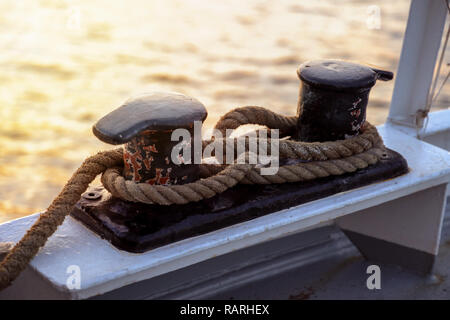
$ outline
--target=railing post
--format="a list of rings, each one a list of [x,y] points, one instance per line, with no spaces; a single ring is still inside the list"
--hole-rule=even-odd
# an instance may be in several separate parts
[[[388,121],[393,123],[411,127],[422,127],[424,118],[420,116],[421,111],[425,109],[432,80],[438,53],[440,46],[447,13],[447,9],[445,0],[412,0],[410,8],[408,21],[403,42],[402,50],[396,77],[394,90],[389,112]]]

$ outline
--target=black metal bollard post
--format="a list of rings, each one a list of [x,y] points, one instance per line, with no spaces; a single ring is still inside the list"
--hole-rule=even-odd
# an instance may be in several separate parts
[[[314,60],[302,64],[297,71],[299,77],[301,81],[297,113],[298,119],[298,125],[296,139],[302,141],[310,142],[317,141],[333,141],[357,135],[366,118],[366,109],[370,90],[375,84],[378,79],[386,81],[393,79],[393,73],[350,62],[335,60]]]
[[[124,179],[158,185],[184,184],[197,180],[199,176],[198,164],[194,164],[194,149],[192,145],[192,139],[194,132],[194,121],[204,121],[207,115],[206,109],[199,101],[181,94],[171,93],[152,93],[128,100],[122,106],[100,119],[93,127],[94,134],[102,141],[112,144],[124,144]],[[172,132],[177,129],[188,129],[191,139],[188,143],[191,143],[191,163],[187,164],[182,163],[178,164],[174,163],[171,158],[172,148],[180,141],[171,141]]]

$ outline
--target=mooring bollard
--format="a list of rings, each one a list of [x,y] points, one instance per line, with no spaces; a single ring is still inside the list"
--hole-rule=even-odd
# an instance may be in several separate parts
[[[151,93],[127,100],[122,106],[103,117],[93,127],[94,134],[102,141],[112,144],[124,144],[124,178],[136,182],[142,182],[159,185],[185,184],[197,180],[199,176],[198,164],[194,164],[194,148],[191,148],[191,163],[184,164],[181,158],[181,164],[174,163],[171,158],[172,149],[180,141],[171,141],[172,132],[177,129],[187,129],[191,137],[191,145],[194,134],[194,122],[199,121],[203,122],[207,115],[206,108],[196,99],[177,93]]]
[[[375,84],[378,79],[386,81],[393,79],[393,73],[350,62],[335,60],[315,60],[304,63],[298,68],[297,73],[301,81],[297,113],[298,119],[298,127],[296,139],[307,142],[340,140],[352,136],[357,135],[366,118],[366,109],[370,90]]]
[[[407,171],[407,162],[398,154],[386,148],[384,158],[376,160],[375,155],[359,158],[356,164],[359,174],[353,175],[353,165],[335,169],[334,159],[317,160],[331,165],[330,173],[323,166],[319,173],[315,157],[306,161],[304,157],[317,151],[310,144],[292,141],[285,146],[284,164],[278,169],[283,171],[270,177],[258,175],[258,171],[246,171],[245,176],[232,176],[234,180],[248,177],[248,181],[224,189],[226,175],[221,173],[232,168],[203,166],[201,179],[199,162],[179,164],[174,157],[187,155],[189,148],[180,148],[179,141],[172,141],[172,136],[181,137],[175,129],[187,129],[190,139],[184,137],[181,143],[190,144],[191,160],[196,158],[196,147],[203,151],[203,140],[199,144],[196,120],[201,122],[208,116],[205,107],[195,99],[180,94],[166,93],[152,93],[128,100],[120,107],[98,121],[93,128],[94,133],[100,140],[113,144],[125,144],[123,152],[124,164],[123,177],[118,177],[112,185],[88,189],[70,214],[118,248],[132,252],[140,252],[238,223],[344,191],[403,174]],[[300,91],[299,118],[278,115],[271,111],[256,107],[242,107],[230,112],[229,119],[226,115],[218,122],[232,120],[224,128],[236,128],[236,122],[266,125],[272,128],[289,127],[293,137],[304,141],[326,141],[341,139],[357,134],[365,119],[365,109],[370,89],[378,79],[389,80],[394,74],[352,63],[333,60],[320,60],[302,65],[298,71],[303,84]],[[292,143],[301,145],[298,151],[298,158],[287,155],[288,148],[295,148]],[[137,194],[134,198],[123,193],[115,193],[114,188]],[[203,178],[204,170],[214,170],[212,176]],[[207,179],[216,177],[221,183],[216,184]],[[156,185],[134,185],[131,181]],[[211,195],[213,188],[221,190]],[[196,182],[191,185],[179,186],[189,182]],[[186,202],[187,196],[195,200]],[[112,183],[106,177],[103,182]],[[299,132],[295,132],[297,122]]]

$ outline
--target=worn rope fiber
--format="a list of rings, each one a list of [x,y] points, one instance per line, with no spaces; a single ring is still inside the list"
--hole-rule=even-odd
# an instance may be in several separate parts
[[[294,164],[289,164],[279,167],[277,174],[271,175],[261,175],[261,168],[253,167],[248,171],[246,175],[239,183],[242,184],[278,184],[283,183],[304,181],[336,175],[341,175],[347,173],[351,173],[377,163],[379,159],[385,156],[386,152],[384,146],[379,145],[369,150],[356,155],[340,159],[332,159],[324,161],[298,162],[294,160]],[[201,166],[201,176],[209,176],[221,171],[227,165],[207,165],[205,164]]]
[[[122,148],[116,150],[101,152],[91,157],[87,158],[66,184],[61,192],[53,201],[46,211],[39,216],[39,218],[21,239],[6,256],[0,264],[0,290],[4,289],[12,283],[25,268],[38,251],[46,242],[49,237],[54,233],[83,193],[98,174],[104,172],[106,168],[119,165],[123,163]]]
[[[294,116],[284,116],[262,107],[256,106],[246,106],[240,107],[234,109],[222,116],[216,124],[215,129],[219,130],[225,137],[226,129],[235,129],[242,125],[249,124],[263,125],[269,128],[275,129],[275,128],[280,130],[280,135],[287,135],[294,132],[298,117]]]
[[[288,140],[280,140],[280,157],[293,159],[289,164],[280,167],[276,175],[261,175],[261,168],[255,165],[237,163],[229,165],[200,165],[201,173],[204,178],[189,184],[167,186],[128,182],[121,175],[123,164],[123,148],[98,153],[86,159],[74,174],[48,208],[6,256],[0,264],[0,291],[10,285],[27,265],[58,227],[97,175],[102,174],[102,183],[113,195],[129,201],[166,205],[175,204],[183,204],[212,197],[240,183],[251,184],[266,184],[302,181],[334,175],[339,175],[361,169],[376,163],[382,156],[385,149],[375,127],[368,124],[360,135],[344,140],[319,143],[307,143]],[[223,131],[228,128],[234,129],[244,124],[255,124],[264,125],[271,129],[279,129],[285,135],[292,133],[296,124],[296,118],[283,116],[263,108],[251,106],[238,108],[224,115],[216,125],[216,129]],[[238,144],[239,140],[233,140],[231,144]],[[225,145],[232,139],[224,139]],[[220,143],[215,140],[211,143]],[[245,156],[250,156],[246,151]]]
[[[373,125],[366,123],[362,133],[349,139],[323,142],[303,142],[292,140],[278,140],[277,143],[280,158],[285,158],[298,159],[308,161],[319,160],[340,159],[364,152],[382,143],[382,141],[376,129]],[[202,145],[203,149],[210,148],[213,150],[217,149],[224,154],[234,153],[235,157],[240,145],[241,150],[249,150],[252,139],[258,142],[265,140],[267,148],[267,153],[271,154],[271,139],[260,138],[256,133],[254,137],[248,136],[241,138],[235,138],[219,139],[204,141]],[[214,152],[212,152],[211,156],[215,156]]]
[[[261,169],[249,164],[235,164],[228,166],[202,165],[202,171],[211,174],[215,174],[188,184],[167,186],[161,185],[150,185],[146,183],[138,183],[124,179],[121,174],[123,167],[108,168],[102,176],[102,185],[114,196],[129,201],[163,205],[184,204],[210,198],[239,183],[246,184],[274,184],[303,181],[326,177],[332,175],[340,175],[362,169],[376,163],[384,152],[382,148],[373,148],[365,152],[341,159],[333,159],[322,161],[302,162],[290,165],[286,165],[279,168],[277,173],[272,175],[261,175]]]
[[[250,164],[235,164],[225,167],[215,174],[204,179],[201,179],[194,182],[182,185],[152,185],[145,183],[137,183],[124,179],[122,175],[123,167],[108,168],[104,173],[101,180],[106,189],[114,196],[129,201],[151,204],[169,205],[174,204],[184,204],[209,198],[223,192],[239,183],[254,166]]]

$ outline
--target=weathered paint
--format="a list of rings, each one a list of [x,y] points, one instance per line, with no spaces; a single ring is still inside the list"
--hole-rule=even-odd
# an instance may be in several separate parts
[[[381,70],[349,62],[337,60],[317,60],[304,63],[298,68],[298,73],[301,83],[297,113],[298,117],[298,130],[295,138],[302,141],[312,142],[317,141],[332,141],[347,138],[358,134],[366,118],[366,109],[370,90],[377,80],[390,80],[394,75],[390,72]]]
[[[123,154],[124,160],[124,169],[123,174],[125,179],[137,182],[147,183],[153,185],[168,185],[188,183],[199,179],[199,172],[196,164],[184,164],[181,153],[179,157],[181,164],[176,164],[172,162],[171,157],[172,148],[180,142],[171,140],[172,130],[151,131],[147,130],[132,139],[124,145],[124,150]],[[193,153],[190,158],[193,159]]]
[[[125,179],[141,183],[147,183],[153,185],[163,185],[182,184],[194,181],[199,178],[198,165],[184,163],[176,164],[171,161],[172,149],[179,141],[171,141],[172,132],[177,129],[187,129],[193,137],[194,121],[204,121],[207,115],[206,108],[196,99],[177,93],[165,93],[155,92],[136,97],[128,100],[121,106],[105,116],[94,125],[93,132],[102,141],[113,144],[125,143],[123,155],[124,159],[124,169],[123,174]],[[183,160],[180,154],[178,160]],[[193,152],[190,158],[193,159]]]

